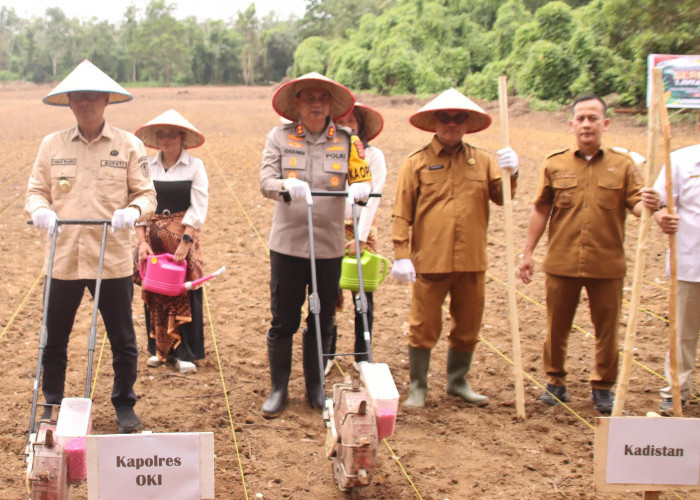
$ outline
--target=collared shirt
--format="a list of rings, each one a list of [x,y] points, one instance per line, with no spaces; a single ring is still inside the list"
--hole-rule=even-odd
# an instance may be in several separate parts
[[[625,276],[626,266],[624,251],[624,223],[627,209],[631,210],[641,199],[643,180],[631,157],[620,148],[602,148],[588,161],[578,149],[567,149],[553,153],[545,160],[541,173],[534,204],[552,206],[549,224],[549,242],[543,265],[545,272],[562,276],[597,278],[617,278]]]
[[[677,279],[692,282],[700,282],[700,144],[674,151],[671,155],[672,193],[676,213],[680,216],[678,233],[676,233],[677,267]],[[667,203],[666,180],[664,166],[654,185],[654,189],[659,192],[663,203]]]
[[[383,152],[379,149],[371,145],[365,148],[366,157],[372,178],[372,193],[382,193],[387,174],[387,168],[385,158]],[[366,242],[368,237],[377,211],[380,204],[381,198],[374,197],[369,199],[365,206],[356,205],[356,210],[358,217],[358,233],[360,241]],[[345,219],[352,221],[352,205],[346,204]]]
[[[452,154],[447,153],[435,135],[430,144],[409,156],[404,162],[399,173],[393,220],[392,236],[395,252],[395,259],[411,258],[417,273],[478,272],[487,269],[486,238],[490,210],[489,200],[502,205],[502,180],[500,171],[487,152],[465,143]],[[511,185],[515,194],[515,178],[511,176]]]
[[[307,182],[312,191],[344,191],[346,184],[351,147],[349,129],[339,128],[331,120],[325,130],[314,137],[299,123],[291,123],[274,127],[268,135],[264,149],[260,177],[260,188],[263,195],[276,201],[270,233],[269,246],[271,250],[287,255],[304,258],[310,257],[307,211],[306,202],[297,200],[286,203],[281,194],[285,178],[294,177]],[[316,258],[337,258],[343,256],[345,243],[344,220],[346,197],[314,197],[312,209],[314,232],[314,246]]]
[[[154,213],[156,198],[144,145],[136,136],[105,123],[101,134],[91,142],[87,141],[76,127],[47,135],[42,141],[29,180],[24,209],[31,215],[37,208],[44,207],[54,210],[60,219],[110,220],[115,210],[131,205],[137,206],[141,212],[140,220],[146,220]],[[54,279],[96,279],[102,231],[102,226],[86,225],[64,225],[58,235],[53,268]],[[107,279],[127,277],[133,273],[131,232],[124,230],[108,231],[102,277]],[[47,253],[44,270],[49,262]]]
[[[183,149],[176,163],[166,170],[162,162],[162,153],[149,158],[153,181],[169,182],[176,181],[191,181],[190,200],[190,206],[186,211],[182,221],[182,225],[187,225],[200,230],[206,218],[208,207],[208,177],[202,160],[189,154],[187,150]]]

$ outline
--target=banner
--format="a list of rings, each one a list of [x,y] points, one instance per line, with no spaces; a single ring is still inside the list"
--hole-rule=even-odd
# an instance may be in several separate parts
[[[648,56],[647,101],[647,108],[650,103],[651,71],[654,67],[662,68],[662,76],[665,100],[667,108],[700,108],[700,55],[685,55],[651,54]]]

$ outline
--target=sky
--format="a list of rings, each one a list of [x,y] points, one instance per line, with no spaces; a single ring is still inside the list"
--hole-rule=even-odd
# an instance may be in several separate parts
[[[13,8],[16,14],[23,18],[42,17],[47,8],[58,7],[70,18],[76,18],[87,21],[94,17],[100,20],[106,20],[113,24],[121,23],[125,11],[130,5],[134,5],[139,9],[144,11],[150,0],[110,0],[106,1],[86,0],[0,0],[0,6]],[[236,17],[238,11],[244,11],[251,3],[255,3],[257,17],[263,17],[273,10],[280,19],[286,19],[289,15],[304,16],[306,0],[166,0],[166,4],[177,5],[173,15],[180,20],[193,15],[200,21],[207,19],[219,19],[228,20]]]

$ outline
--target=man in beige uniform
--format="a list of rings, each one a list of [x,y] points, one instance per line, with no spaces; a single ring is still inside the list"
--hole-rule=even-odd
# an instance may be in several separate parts
[[[301,309],[309,291],[309,303],[313,304],[311,293],[310,247],[307,217],[309,204],[313,203],[313,217],[316,278],[322,349],[324,353],[330,352],[334,314],[345,244],[344,216],[346,200],[343,196],[311,198],[311,188],[321,191],[343,191],[348,181],[350,195],[358,202],[367,200],[371,190],[371,177],[359,138],[343,127],[337,127],[333,119],[345,115],[354,106],[355,96],[344,86],[318,73],[309,73],[282,85],[272,98],[273,109],[290,122],[273,128],[267,136],[260,173],[260,188],[263,195],[275,201],[269,244],[271,269],[270,282],[272,321],[266,335],[271,379],[270,395],[260,408],[266,418],[276,418],[286,406],[292,358],[292,342],[301,320]],[[309,316],[303,334],[303,362],[307,401],[316,409],[323,409],[325,403],[314,320]]]
[[[491,122],[490,116],[472,101],[454,89],[449,89],[430,102],[409,119],[416,128],[436,133],[430,143],[407,158],[400,169],[394,210],[392,235],[395,251],[395,260],[391,275],[401,282],[415,281],[410,312],[409,354],[410,372],[410,394],[404,406],[423,408],[428,386],[427,380],[431,350],[437,343],[442,328],[441,309],[444,300],[449,291],[452,326],[450,333],[447,366],[447,393],[461,398],[469,404],[486,405],[489,398],[472,391],[465,377],[470,368],[482,320],[485,299],[486,237],[489,215],[489,200],[502,205],[502,175],[487,152],[462,141],[463,134],[476,132],[487,128]],[[512,170],[511,184],[514,194],[517,175],[517,156],[511,148],[499,150],[498,166]]]
[[[111,345],[113,357],[114,382],[111,400],[116,412],[119,431],[124,433],[139,430],[143,425],[133,410],[137,398],[133,389],[136,378],[138,353],[132,320],[133,272],[130,231],[136,220],[147,220],[155,210],[155,191],[151,180],[145,148],[142,142],[132,134],[113,127],[104,120],[104,109],[109,104],[129,101],[133,98],[129,93],[86,59],[43,99],[46,104],[70,107],[77,121],[77,127],[47,135],[42,142],[28,184],[25,207],[35,226],[47,229],[49,234],[58,231],[47,314],[47,341],[43,359],[42,390],[47,404],[59,405],[64,395],[68,342],[76,312],[86,287],[94,295],[96,281],[102,230],[100,225],[66,225],[55,228],[58,219],[111,219],[111,229],[106,242],[99,307]],[[51,407],[46,407],[42,417],[47,418]]]
[[[643,181],[633,160],[625,149],[602,147],[602,136],[609,126],[605,104],[598,96],[586,95],[576,99],[573,104],[573,117],[570,124],[577,146],[552,153],[545,160],[528,226],[527,238],[519,270],[521,278],[526,284],[531,282],[534,266],[532,254],[549,220],[549,242],[543,265],[546,276],[546,297],[548,326],[544,349],[544,365],[549,381],[539,400],[552,406],[568,400],[565,382],[567,373],[565,363],[568,339],[582,288],[587,289],[596,339],[596,366],[591,378],[592,396],[596,410],[602,413],[611,413],[613,401],[610,389],[616,382],[618,363],[617,334],[622,296],[622,286],[626,268],[624,252],[624,223],[627,209],[639,217],[643,204],[653,210],[659,209],[659,194],[650,189],[643,189]]]

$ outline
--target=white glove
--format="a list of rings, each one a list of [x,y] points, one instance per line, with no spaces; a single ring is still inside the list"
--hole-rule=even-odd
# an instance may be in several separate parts
[[[411,260],[406,258],[402,259],[395,260],[392,268],[391,275],[393,278],[400,282],[415,282],[416,275],[414,266]]]
[[[509,147],[501,149],[497,150],[498,158],[498,162],[499,168],[503,169],[507,168],[512,169],[511,175],[514,175],[518,170],[518,159],[517,155],[513,149]]]
[[[363,203],[367,201],[371,192],[371,183],[367,181],[362,182],[357,182],[350,185],[348,189],[348,199],[350,204],[359,202]]]
[[[309,206],[313,203],[310,189],[308,183],[293,177],[291,177],[284,180],[283,185],[284,189],[288,191],[292,200],[305,200]]]
[[[44,207],[40,207],[31,214],[33,225],[38,228],[47,229],[47,234],[51,235],[53,232],[58,218],[56,212],[50,209]],[[58,232],[61,232],[61,227],[59,225]]]
[[[140,215],[139,211],[133,207],[128,207],[115,210],[111,222],[111,231],[113,232],[118,229],[129,229],[134,227],[136,221]]]

